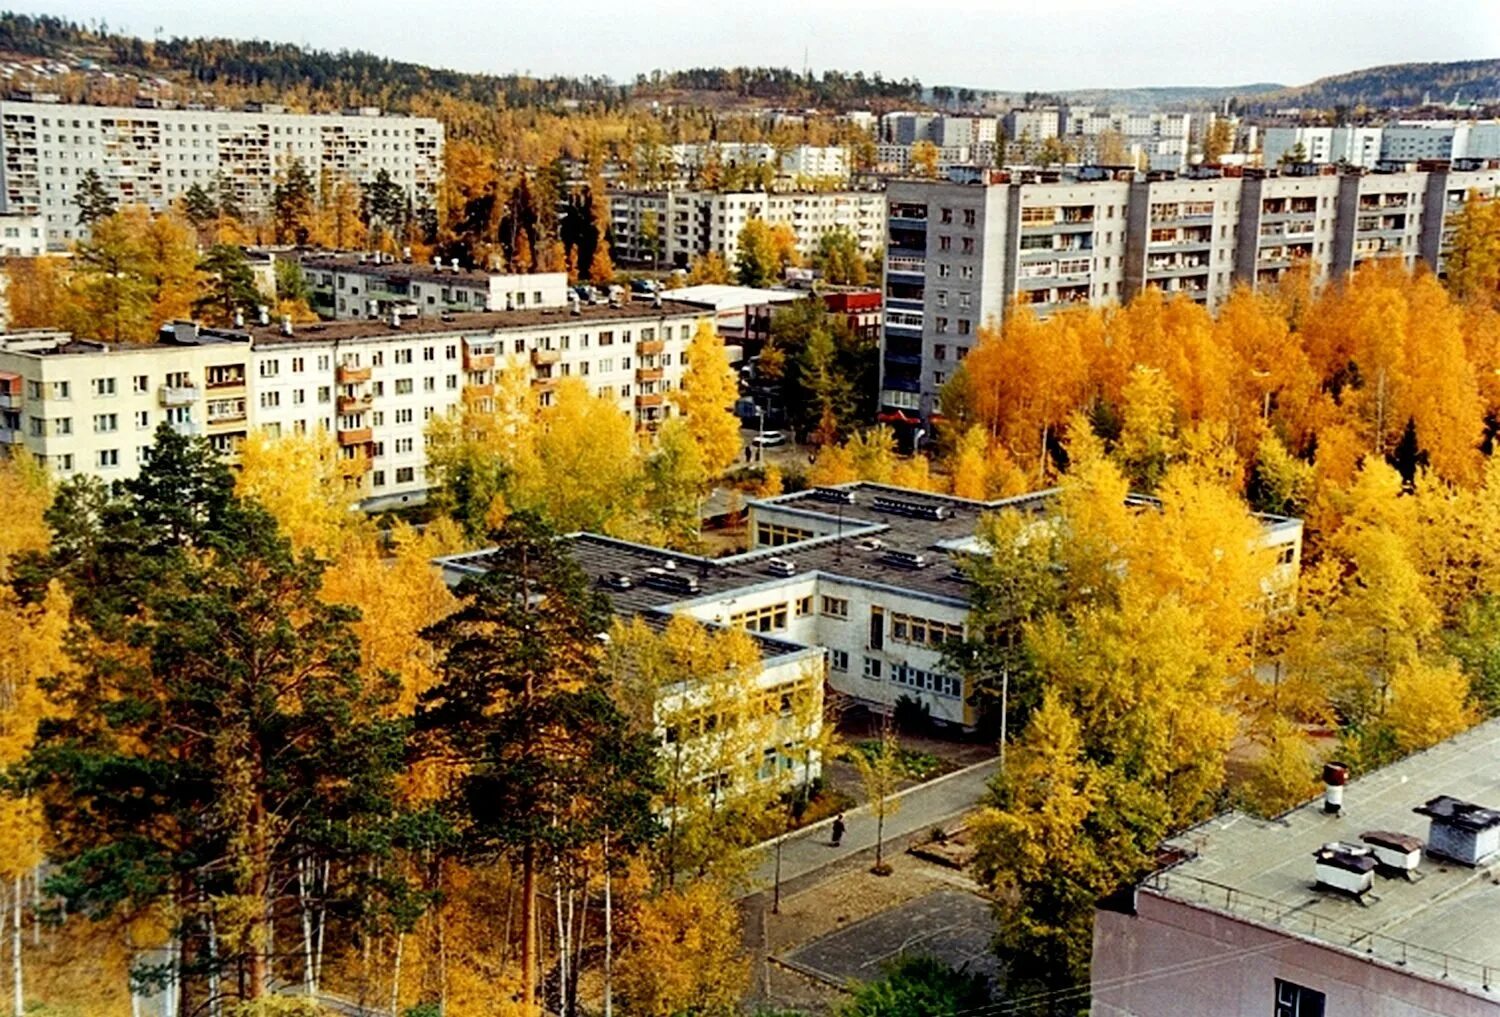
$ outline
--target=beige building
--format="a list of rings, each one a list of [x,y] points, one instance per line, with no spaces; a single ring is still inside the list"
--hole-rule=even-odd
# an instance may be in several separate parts
[[[60,103],[55,95],[37,94],[27,101],[0,100],[0,212],[44,216],[48,248],[63,249],[82,235],[75,200],[80,180],[91,170],[120,204],[142,204],[159,211],[196,184],[217,195],[223,182],[243,208],[255,213],[267,210],[276,181],[294,160],[300,162],[315,182],[327,176],[348,178],[362,184],[372,183],[383,170],[419,207],[435,208],[442,169],[443,127],[436,119],[382,114],[377,108],[360,108],[337,113],[297,113],[264,103],[238,110],[222,109],[98,106]]]
[[[432,416],[456,412],[465,394],[481,399],[493,394],[497,371],[509,363],[523,363],[541,403],[548,405],[561,378],[578,377],[596,394],[610,398],[642,428],[651,429],[673,412],[668,397],[681,381],[684,351],[703,313],[698,307],[663,300],[662,304],[478,313],[408,319],[326,322],[293,328],[269,324],[218,330],[182,323],[166,327],[158,344],[122,347],[75,340],[61,332],[0,336],[0,446],[24,445],[59,477],[93,473],[108,479],[133,476],[143,463],[154,431],[162,423],[208,438],[215,448],[229,455],[251,429],[273,436],[326,430],[334,435],[345,457],[360,463],[365,508],[420,502],[427,494],[425,428]]]
[[[378,252],[362,253],[316,254],[303,256],[299,261],[312,293],[312,308],[324,317],[339,320],[379,317],[388,319],[392,313],[406,317],[487,311],[565,308],[569,299],[566,273],[509,274],[461,267],[455,260],[445,263],[437,257],[429,264],[398,260]]]

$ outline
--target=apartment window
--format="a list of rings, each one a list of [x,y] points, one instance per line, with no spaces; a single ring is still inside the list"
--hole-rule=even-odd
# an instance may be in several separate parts
[[[950,208],[942,208],[940,215],[941,223],[946,224],[951,224],[953,221],[953,210]]]
[[[95,414],[93,420],[95,433],[111,433],[117,431],[118,427],[117,418],[117,414],[109,413],[111,414]]]
[[[96,463],[99,468],[111,468],[118,467],[119,463],[119,449],[104,449],[98,451],[96,455]]]
[[[976,209],[966,209],[963,214],[964,224],[967,227],[973,227],[976,225],[977,217]]]
[[[259,367],[259,375],[264,378],[274,377],[279,374],[279,360],[275,359],[267,359],[261,361]]]
[[[863,677],[879,680],[882,676],[882,663],[879,659],[866,656],[863,659]]]
[[[974,267],[971,265],[960,266],[960,279],[971,280],[974,278]]]
[[[394,391],[396,395],[412,394],[414,387],[413,379],[407,378],[405,379],[396,379],[394,386]]]
[[[396,350],[394,356],[394,362],[399,365],[404,364],[410,364],[412,361],[412,350],[408,348]]]
[[[849,612],[849,604],[848,599],[824,595],[821,599],[821,615],[842,619],[847,619]]]
[[[371,415],[371,427],[380,427],[384,426],[385,420],[385,416],[383,411],[373,411]]]
[[[884,640],[884,609],[879,607],[872,607],[870,611],[869,626],[869,646],[873,649],[882,649]]]
[[[945,333],[948,331],[949,319],[943,316],[938,316],[935,321],[935,330],[939,333]]]
[[[784,602],[732,614],[730,618],[731,626],[744,628],[750,631],[763,633],[783,630],[787,627],[788,615],[788,605]]]
[[[280,403],[280,391],[268,391],[261,393],[259,401],[261,408],[272,408],[279,407]]]
[[[61,436],[72,435],[71,417],[61,417],[54,420],[54,434]]]
[[[811,614],[813,607],[813,597],[809,595],[797,599],[795,603],[795,616],[802,617]]]
[[[436,348],[432,346],[428,346],[423,348],[423,361],[434,361],[436,358]]]
[[[426,392],[432,392],[436,390],[436,377],[427,377],[423,379],[423,390]]]
[[[963,628],[961,624],[948,623],[900,613],[891,613],[890,635],[893,641],[911,644],[937,647],[949,641],[961,641],[963,637]]]
[[[1282,979],[1275,979],[1275,1002],[1274,1017],[1325,1017],[1326,994]]]
[[[321,371],[325,371],[329,369],[331,364],[331,356],[326,354],[317,356],[317,369]]]
[[[291,361],[291,371],[294,373],[300,373],[304,370],[305,364],[303,357],[293,357]]]
[[[962,682],[958,678],[909,666],[904,663],[892,667],[891,678],[892,683],[904,685],[918,690],[931,692],[945,697],[956,698],[962,694]]]
[[[327,403],[331,401],[331,386],[319,386],[317,393],[317,398],[319,403]]]
[[[835,650],[829,650],[829,660],[831,670],[841,672],[847,672],[849,663],[849,657],[847,651]]]
[[[116,379],[111,377],[93,379],[92,385],[93,395],[96,397],[106,397],[116,395]]]
[[[971,319],[961,319],[958,319],[958,333],[961,335],[967,335],[971,334],[972,324]]]
[[[404,438],[398,438],[395,443],[395,450],[396,454],[410,454],[413,450],[413,439],[409,437]]]
[[[414,479],[414,467],[400,467],[395,472],[396,483],[411,483]]]
[[[951,237],[945,236],[939,236],[939,251],[946,252],[951,250]]]
[[[964,237],[962,240],[962,253],[967,254],[973,254],[975,250],[975,242],[973,237]]]
[[[381,487],[385,486],[386,480],[386,474],[384,470],[375,470],[372,475],[372,483],[374,487]]]
[[[292,401],[293,405],[303,405],[305,402],[305,389],[297,389],[292,391]]]
[[[445,359],[450,360],[457,359],[457,345],[449,345],[445,347]]]
[[[936,344],[934,347],[934,359],[941,361],[946,359],[947,347],[945,344]]]
[[[459,379],[457,375],[450,374],[446,376],[445,383],[448,390],[456,390],[459,386]]]
[[[71,389],[69,381],[55,381],[51,383],[50,398],[64,400],[69,399]]]
[[[137,411],[134,415],[136,429],[142,430],[150,428],[150,415],[149,411]]]
[[[395,424],[410,424],[413,420],[413,410],[409,408],[396,409],[395,416]]]

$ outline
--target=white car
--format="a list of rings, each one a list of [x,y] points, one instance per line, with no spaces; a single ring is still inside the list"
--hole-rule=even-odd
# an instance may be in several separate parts
[[[765,448],[781,446],[787,443],[787,438],[785,434],[779,431],[767,431],[757,435],[750,443],[754,446]]]

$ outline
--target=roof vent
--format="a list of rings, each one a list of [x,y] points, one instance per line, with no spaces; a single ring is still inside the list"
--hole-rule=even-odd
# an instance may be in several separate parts
[[[257,323],[262,327],[270,326],[269,306],[262,304],[257,306]]]
[[[884,542],[878,538],[870,537],[859,541],[855,545],[856,549],[860,550],[873,552],[882,550],[886,546]]]
[[[953,510],[947,505],[911,501],[880,496],[876,496],[872,502],[872,508],[880,512],[904,516],[909,518],[939,521],[949,519]]]
[[[697,594],[700,589],[698,579],[694,576],[662,568],[647,568],[644,573],[642,581],[645,585],[670,592],[682,594]]]
[[[771,558],[767,564],[767,571],[774,575],[788,577],[796,574],[797,570],[795,564],[792,560],[781,558]]]
[[[581,300],[577,292],[570,292],[569,297],[569,303],[570,313],[575,316],[581,315]]]
[[[283,336],[292,336],[294,333],[291,317],[287,315],[282,315],[280,330]]]
[[[920,553],[893,549],[885,552],[881,559],[885,562],[900,568],[915,570],[926,568],[930,563],[926,556]]]
[[[663,304],[663,298],[660,290],[654,290],[653,295],[652,304],[653,308],[658,309],[662,308]]]
[[[1320,887],[1348,894],[1358,898],[1373,888],[1373,875],[1377,862],[1371,849],[1360,845],[1333,842],[1326,844],[1314,853],[1316,883]]]
[[[855,504],[856,499],[855,492],[851,489],[817,487],[812,490],[811,497],[822,502],[850,505]]]
[[[1348,779],[1348,766],[1338,762],[1326,762],[1323,768],[1324,794],[1324,813],[1336,815],[1342,811],[1343,791]]]
[[[457,275],[460,271],[459,260],[457,257],[450,259],[452,272]]]
[[[245,324],[245,318],[243,309],[237,308],[234,314],[234,326],[237,328],[243,328]]]
[[[1415,879],[1423,848],[1421,839],[1411,835],[1385,831],[1366,831],[1360,837],[1361,841],[1369,847],[1383,874]]]
[[[1430,818],[1427,852],[1431,855],[1469,866],[1478,866],[1500,852],[1500,812],[1444,795],[1433,798],[1413,810],[1417,813]]]
[[[392,328],[401,329],[401,314],[399,309],[393,306],[390,313],[389,322]]]
[[[634,587],[634,583],[630,576],[623,572],[615,571],[601,577],[600,582],[611,589],[620,590],[628,590]]]

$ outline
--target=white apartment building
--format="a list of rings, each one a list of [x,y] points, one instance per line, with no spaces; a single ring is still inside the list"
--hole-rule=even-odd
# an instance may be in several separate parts
[[[374,317],[387,318],[393,312],[405,317],[497,310],[518,310],[565,307],[569,294],[566,272],[514,274],[461,268],[455,260],[445,263],[435,257],[431,264],[398,261],[388,255],[373,252],[366,254],[312,254],[301,257],[302,271],[312,291],[312,308],[324,317],[340,320]]]
[[[43,216],[35,214],[13,213],[0,213],[0,257],[37,257],[46,253],[46,222]]]
[[[1004,133],[1006,139],[1013,142],[1024,140],[1037,144],[1049,138],[1058,137],[1063,128],[1064,110],[1056,106],[1050,107],[1012,109],[1003,117]]]
[[[664,301],[658,306],[580,307],[577,312],[547,308],[406,319],[336,321],[290,328],[265,325],[215,331],[184,322],[166,327],[158,344],[143,346],[111,346],[48,332],[0,337],[0,447],[24,445],[59,477],[89,472],[111,480],[136,474],[156,428],[164,422],[188,433],[205,435],[217,450],[229,455],[251,429],[273,436],[325,430],[334,435],[346,458],[360,463],[365,508],[420,502],[430,486],[426,477],[425,426],[434,415],[455,412],[464,400],[492,397],[497,371],[512,363],[524,364],[541,405],[548,405],[561,378],[578,377],[596,394],[613,399],[641,428],[650,429],[673,412],[666,396],[680,384],[683,354],[702,315],[701,308]]]
[[[1129,155],[1142,169],[1180,171],[1186,167],[1191,141],[1191,115],[1186,113],[1103,111],[1081,105],[1066,109],[1062,122],[1064,139],[1077,148],[1081,162],[1090,163],[1099,162],[1101,137],[1107,134],[1120,136]]]
[[[160,211],[196,183],[216,194],[221,178],[231,188],[242,207],[255,213],[266,209],[279,174],[293,161],[300,161],[315,182],[330,174],[368,184],[383,170],[406,191],[416,206],[435,207],[442,170],[443,128],[436,119],[381,114],[378,109],[366,108],[338,113],[301,114],[268,104],[245,110],[68,105],[39,94],[30,101],[0,100],[0,212],[45,216],[48,248],[63,249],[81,236],[75,199],[80,180],[91,169],[120,204],[141,204]]]
[[[1360,167],[1373,168],[1382,158],[1382,127],[1283,127],[1273,126],[1264,129],[1262,163],[1266,166],[1276,166],[1300,146],[1306,162],[1322,164],[1341,162]]]
[[[1144,173],[1092,169],[964,172],[947,181],[893,180],[888,189],[885,278],[886,313],[880,403],[889,414],[932,414],[942,385],[973,345],[978,327],[1004,315],[1014,299],[1043,317],[1070,304],[1123,302],[1148,286],[1216,308],[1239,282],[1258,287],[1275,284],[1292,266],[1309,265],[1318,281],[1349,272],[1367,259],[1399,258],[1410,267],[1420,260],[1439,273],[1452,239],[1453,217],[1472,193],[1487,199],[1500,194],[1500,161],[1404,166],[1383,163],[1377,172],[1308,163],[1272,169]]]
[[[1345,163],[1371,169],[1381,162],[1408,163],[1432,160],[1486,160],[1500,158],[1500,121],[1433,120],[1429,121],[1398,121],[1380,126],[1346,126],[1328,127],[1271,126],[1264,129],[1263,164],[1273,166],[1300,144],[1307,161],[1318,163]]]
[[[761,142],[691,142],[664,146],[661,151],[683,180],[701,168],[713,158],[717,158],[721,166],[734,167],[773,165],[779,178],[824,178],[847,179],[850,171],[849,150],[841,146],[799,145],[780,150],[773,144]]]
[[[852,233],[864,253],[872,253],[881,242],[885,212],[884,194],[872,191],[792,192],[721,192],[673,190],[665,194],[667,213],[663,234],[663,263],[685,268],[694,257],[716,252],[732,266],[738,254],[738,237],[747,222],[757,217],[770,225],[788,225],[796,235],[799,255],[811,257],[823,235],[840,229]],[[638,239],[615,237],[615,244],[625,249],[641,246]]]

